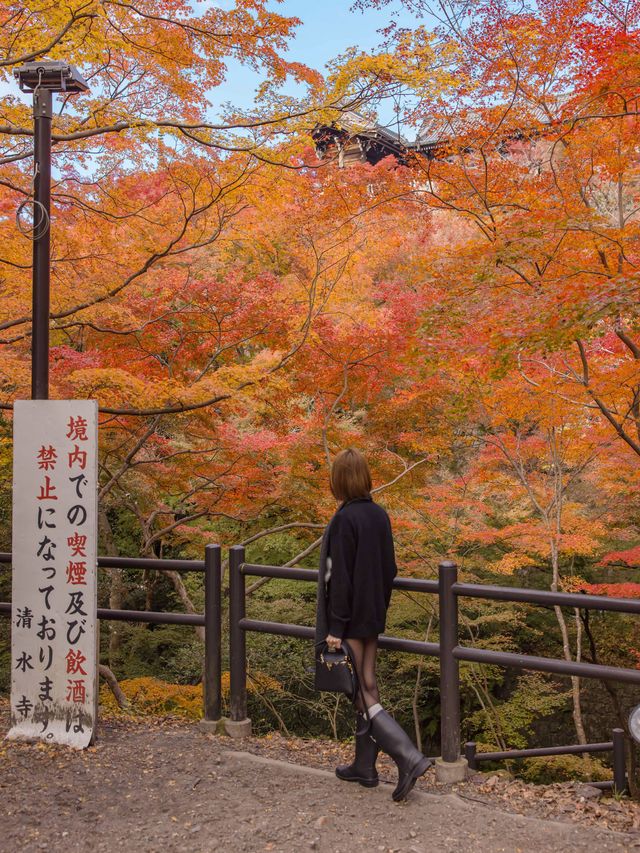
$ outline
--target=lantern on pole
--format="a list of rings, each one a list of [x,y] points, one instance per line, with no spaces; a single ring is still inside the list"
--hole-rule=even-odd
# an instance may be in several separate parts
[[[32,234],[33,244],[32,333],[32,390],[31,395],[33,399],[49,399],[49,329],[50,297],[50,202],[52,93],[78,94],[89,91],[89,86],[73,65],[59,61],[28,62],[13,71],[22,91],[33,92],[34,140],[34,185]]]

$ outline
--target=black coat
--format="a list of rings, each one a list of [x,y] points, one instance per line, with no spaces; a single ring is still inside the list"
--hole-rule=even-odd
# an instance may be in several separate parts
[[[397,573],[391,527],[387,512],[369,497],[344,503],[332,518],[324,534],[320,557],[316,625],[316,642],[324,640],[328,633],[337,637],[356,638],[376,636],[384,631],[387,611],[391,595],[392,583]],[[331,573],[327,590],[324,583],[328,556],[331,556]]]

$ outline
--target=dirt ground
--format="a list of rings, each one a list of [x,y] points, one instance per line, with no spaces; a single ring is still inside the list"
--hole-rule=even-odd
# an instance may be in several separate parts
[[[115,720],[102,724],[98,745],[80,753],[45,745],[3,743],[0,747],[0,850],[82,852],[123,850],[204,853],[239,853],[243,851],[319,851],[323,853],[424,853],[435,850],[445,853],[528,853],[640,851],[639,810],[635,803],[591,800],[573,786],[531,787],[485,774],[453,789],[436,785],[431,770],[405,804],[392,803],[393,768],[381,762],[382,785],[372,791],[337,781],[330,768],[349,754],[349,745],[291,739],[275,736],[237,741],[200,732],[196,725],[170,720],[140,722]]]

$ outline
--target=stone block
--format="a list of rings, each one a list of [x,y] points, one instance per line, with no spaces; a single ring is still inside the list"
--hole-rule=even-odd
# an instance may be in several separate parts
[[[251,720],[247,718],[243,720],[237,721],[229,719],[225,719],[224,727],[227,735],[233,738],[242,738],[251,736]]]
[[[440,757],[435,760],[435,768],[436,782],[444,784],[452,784],[465,781],[468,774],[468,764],[467,759],[460,757],[456,762],[446,762]]]
[[[207,734],[224,735],[226,734],[226,724],[227,718],[222,717],[217,720],[209,720],[203,719],[198,722],[198,727],[202,732]]]

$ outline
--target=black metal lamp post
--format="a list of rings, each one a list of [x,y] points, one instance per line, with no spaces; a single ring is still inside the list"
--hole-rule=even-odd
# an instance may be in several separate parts
[[[33,226],[32,350],[32,399],[49,399],[49,325],[50,303],[50,204],[52,93],[59,92],[74,94],[88,91],[89,87],[73,65],[59,61],[40,61],[27,63],[13,71],[21,90],[33,92],[34,138],[34,201]]]

